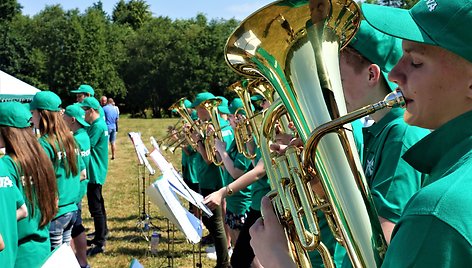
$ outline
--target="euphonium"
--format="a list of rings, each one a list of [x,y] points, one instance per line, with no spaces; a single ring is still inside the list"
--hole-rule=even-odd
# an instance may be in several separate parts
[[[256,158],[256,154],[248,151],[246,147],[247,143],[255,139],[257,145],[259,140],[259,130],[255,118],[257,115],[254,114],[251,108],[252,104],[251,103],[250,94],[247,87],[249,82],[246,80],[242,82],[238,81],[229,86],[228,89],[234,91],[242,101],[244,107],[237,109],[234,115],[236,117],[243,117],[238,119],[234,133],[238,151],[247,158],[252,159]],[[242,109],[245,115],[237,116]]]
[[[251,95],[258,94],[262,96],[266,100],[270,103],[273,103],[275,99],[275,92],[272,86],[266,79],[262,78],[255,78],[257,79],[253,79],[249,80],[249,83],[247,87]]]
[[[358,6],[352,0],[313,0],[311,12],[307,1],[288,1],[278,1],[263,8],[244,20],[229,38],[226,47],[226,60],[235,71],[249,77],[265,77],[272,85],[280,97],[283,105],[274,103],[271,113],[266,113],[264,120],[264,139],[269,140],[273,134],[273,127],[279,116],[287,111],[292,120],[302,141],[306,143],[309,139],[311,132],[323,125],[346,114],[346,110],[339,69],[339,51],[354,35],[360,23],[360,14]],[[308,266],[306,255],[304,251],[317,249],[323,257],[325,266],[333,265],[330,256],[326,256],[326,250],[320,240],[316,214],[318,210],[323,211],[335,237],[346,249],[354,267],[379,267],[386,249],[386,244],[372,200],[353,141],[352,133],[337,124],[336,133],[331,133],[315,138],[314,147],[306,148],[305,162],[301,163],[297,148],[289,148],[285,155],[264,161],[268,168],[273,167],[268,174],[271,180],[278,179],[270,184],[276,189],[271,194],[281,223],[285,225],[289,240],[295,244],[297,262],[301,266]],[[322,198],[311,190],[310,183],[316,179],[320,181],[326,197]],[[263,154],[264,158],[270,158],[268,153]],[[302,221],[306,217],[307,225]]]
[[[212,162],[216,165],[219,166],[223,165],[222,160],[218,160],[215,145],[214,139],[217,138],[223,140],[221,129],[219,122],[218,115],[218,111],[217,106],[221,103],[221,99],[215,98],[211,99],[205,101],[200,104],[209,113],[211,118],[211,122],[204,123],[203,126],[204,131],[208,133],[209,127],[210,125],[214,126],[212,130],[209,130],[213,133],[210,135],[205,135],[204,145],[208,160]]]
[[[184,102],[186,98],[181,98],[173,104],[167,109],[172,110],[176,110],[182,118],[183,119],[190,125],[190,128],[194,128],[198,131],[200,131],[200,135],[203,136],[198,126],[197,122],[193,120],[188,112],[186,106],[185,108]],[[183,131],[184,133],[185,138],[190,145],[195,149],[199,146],[197,144],[191,137],[191,132],[184,127]]]

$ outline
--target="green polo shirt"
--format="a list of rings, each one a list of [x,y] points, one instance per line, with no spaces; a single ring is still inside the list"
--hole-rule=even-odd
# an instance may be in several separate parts
[[[103,185],[105,182],[108,169],[108,130],[105,121],[101,118],[97,118],[90,126],[87,130],[88,135],[90,139],[90,162],[89,167],[87,171],[89,180],[89,183],[91,183]]]
[[[182,155],[185,155],[185,159],[186,167],[185,165],[186,173],[187,179],[192,183],[198,183],[198,174],[201,167],[202,166],[198,165],[198,160],[199,156],[201,157],[199,153],[198,153],[189,145],[188,144],[187,149],[190,153],[188,156],[186,153],[182,152]],[[184,157],[181,158],[184,159]]]
[[[383,267],[470,267],[472,263],[472,196],[470,192],[472,185],[472,110],[448,122],[433,132],[407,151],[403,158],[415,168],[426,174],[423,188],[411,198],[393,232],[392,239],[384,261]]]
[[[0,228],[0,232],[5,246],[4,250],[0,251],[0,264],[4,267],[14,267],[17,255],[18,245],[18,226],[16,218],[16,210],[25,203],[23,197],[11,175],[0,161]]]
[[[80,172],[73,176],[72,171],[68,176],[65,167],[66,156],[65,158],[66,152],[64,151],[60,151],[57,141],[55,141],[56,153],[55,155],[53,148],[49,143],[47,139],[48,139],[48,135],[44,135],[39,138],[39,142],[52,162],[55,172],[57,184],[58,192],[59,199],[58,204],[59,207],[58,212],[55,216],[55,219],[69,212],[76,211],[78,208],[76,202],[79,194],[80,188]],[[80,159],[77,154],[77,163],[80,171]]]
[[[4,174],[9,174],[23,196],[28,210],[28,217],[18,221],[18,249],[15,267],[26,268],[38,267],[42,264],[49,254],[50,250],[49,229],[49,223],[41,228],[39,226],[41,219],[41,213],[36,201],[34,205],[28,202],[23,189],[23,181],[18,173],[18,169],[16,164],[10,156],[6,155],[0,159],[2,168]],[[34,216],[32,212],[34,206]],[[16,219],[16,211],[15,213],[15,221]]]
[[[431,132],[428,130],[407,125],[403,119],[404,109],[400,108],[394,108],[387,113],[380,121],[367,128],[364,128],[364,153],[363,168],[367,182],[372,194],[373,200],[379,216],[392,222],[397,223],[408,200],[419,190],[422,180],[422,174],[414,169],[405,161],[401,157],[411,146]]]
[[[251,185],[245,188],[226,197],[227,203],[227,210],[237,215],[244,215],[248,210],[251,204]],[[237,147],[234,140],[228,152],[229,157],[233,160],[233,167],[246,172],[252,169],[252,161],[244,156],[244,155],[238,152]],[[228,184],[235,180],[227,171],[224,172],[228,175],[226,176],[232,180]]]
[[[81,128],[74,132],[74,138],[78,147],[80,151],[80,155],[81,161],[87,171],[87,177],[86,179],[81,181],[80,184],[80,188],[76,203],[79,203],[82,199],[85,194],[87,189],[87,185],[89,181],[88,169],[90,162],[90,139],[85,128]]]
[[[271,190],[270,185],[269,179],[266,175],[258,180],[251,184],[251,196],[252,200],[250,208],[254,210],[259,211],[261,210],[261,201],[264,196]],[[256,154],[255,163],[258,163],[262,156],[262,155],[258,146],[256,149]]]

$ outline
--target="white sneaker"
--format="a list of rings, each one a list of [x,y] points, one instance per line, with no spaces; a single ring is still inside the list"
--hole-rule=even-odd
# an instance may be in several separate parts
[[[215,253],[216,251],[214,246],[208,246],[205,250],[206,253]]]

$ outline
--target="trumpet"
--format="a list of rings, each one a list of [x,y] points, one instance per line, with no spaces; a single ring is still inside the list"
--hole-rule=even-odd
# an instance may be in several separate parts
[[[221,99],[215,98],[211,99],[205,101],[200,104],[209,113],[211,118],[211,122],[207,122],[203,124],[203,129],[208,132],[209,128],[212,126],[214,130],[211,135],[205,135],[204,145],[208,160],[212,162],[218,166],[224,165],[222,160],[218,160],[215,145],[214,139],[217,138],[223,140],[221,129],[218,118],[218,111],[217,106],[221,103]]]

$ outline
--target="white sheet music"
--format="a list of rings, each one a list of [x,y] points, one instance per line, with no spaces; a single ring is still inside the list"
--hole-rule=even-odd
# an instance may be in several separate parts
[[[154,150],[150,155],[150,157],[162,172],[164,177],[168,180],[170,185],[175,192],[200,209],[210,218],[213,214],[209,208],[203,203],[203,196],[189,188],[187,184],[183,180],[181,176],[175,169],[172,164],[168,162],[160,152],[159,150]]]
[[[177,197],[172,190],[168,180],[163,176],[162,176],[154,182],[146,191],[152,202],[159,207],[160,211],[174,224],[182,231],[190,242],[195,244],[201,241],[202,233],[202,226],[200,220],[184,208],[180,203]]]
[[[142,165],[144,164],[148,170],[151,175],[155,174],[155,171],[150,164],[147,159],[146,156],[149,152],[149,151],[144,144],[141,138],[141,133],[139,132],[129,132],[128,134],[135,147],[135,151],[137,155],[140,164]]]
[[[50,255],[46,261],[42,266],[42,268],[60,268],[65,267],[76,268],[80,268],[80,266],[72,249],[68,244],[62,244],[62,245],[55,249]]]

